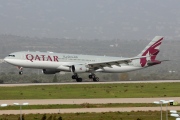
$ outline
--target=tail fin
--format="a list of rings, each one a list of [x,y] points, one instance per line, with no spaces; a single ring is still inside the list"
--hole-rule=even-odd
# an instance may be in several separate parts
[[[156,58],[156,57],[160,51],[159,49],[162,42],[163,38],[162,36],[157,36],[155,37],[154,38],[145,48],[138,56],[147,56],[147,58],[141,58],[140,61],[141,66],[144,67],[146,65],[147,61],[157,61],[155,60]]]

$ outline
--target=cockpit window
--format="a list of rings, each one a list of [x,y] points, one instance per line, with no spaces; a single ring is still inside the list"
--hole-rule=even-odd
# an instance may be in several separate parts
[[[15,55],[7,55],[10,57],[15,57]]]

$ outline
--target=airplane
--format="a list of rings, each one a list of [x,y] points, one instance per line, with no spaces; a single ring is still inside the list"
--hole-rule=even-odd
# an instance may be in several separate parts
[[[160,64],[164,61],[162,61],[156,60],[156,57],[160,51],[159,50],[161,44],[163,40],[163,36],[155,36],[152,40],[144,49],[140,54],[134,57],[129,58],[119,57],[99,56],[91,55],[69,54],[62,53],[46,52],[41,52],[35,51],[37,52],[25,51],[16,52],[9,54],[6,58],[5,56],[4,61],[19,68],[19,74],[22,75],[23,73],[23,68],[29,68],[42,69],[43,74],[54,74],[58,73],[62,71],[69,72],[73,72],[72,79],[74,79],[78,82],[82,82],[82,78],[81,78],[77,75],[80,73],[89,73],[89,79],[91,79],[95,82],[99,81],[99,79],[95,74],[96,72],[113,73],[120,73],[138,70]]]

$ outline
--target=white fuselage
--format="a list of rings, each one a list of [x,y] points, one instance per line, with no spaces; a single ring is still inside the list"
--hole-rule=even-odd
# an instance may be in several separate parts
[[[108,61],[115,60],[124,59],[120,57],[116,57],[98,56],[88,55],[70,54],[57,53],[47,52],[15,52],[6,57],[4,60],[9,63],[13,65],[25,68],[47,69],[55,69],[57,70],[71,72],[70,66],[78,64],[85,64],[85,65],[89,63],[98,62]],[[114,65],[106,67],[100,68],[102,69],[98,69],[94,72],[110,72],[108,73],[117,72],[125,72],[132,71],[136,70],[141,69],[148,66],[141,67],[140,60],[138,59],[139,60],[134,60],[131,62],[127,64],[124,63],[120,65]]]

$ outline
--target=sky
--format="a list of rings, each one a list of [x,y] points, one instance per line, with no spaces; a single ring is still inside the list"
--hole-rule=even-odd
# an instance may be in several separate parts
[[[22,36],[37,37],[44,38],[42,37],[53,38],[80,39],[86,40],[87,39],[98,39],[102,40],[121,39],[128,40],[147,39],[151,39],[157,35],[165,36],[169,40],[180,40],[180,0],[0,0],[0,34],[6,34]]]

